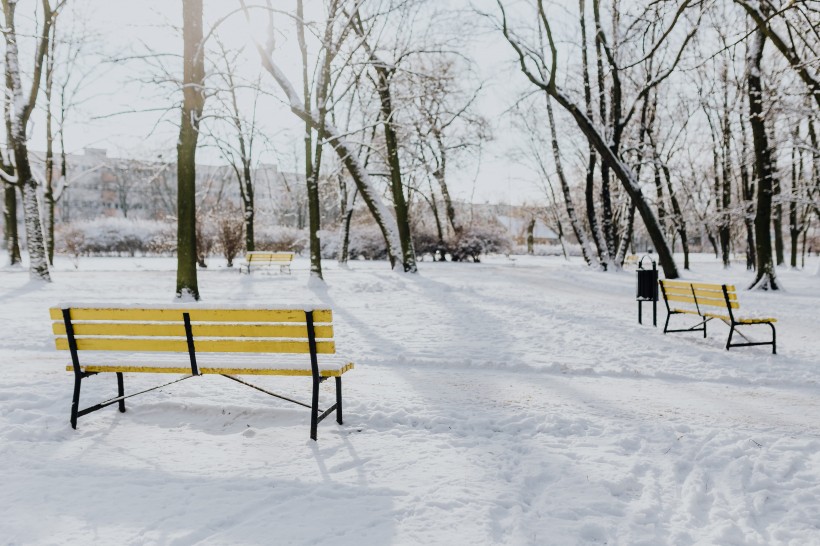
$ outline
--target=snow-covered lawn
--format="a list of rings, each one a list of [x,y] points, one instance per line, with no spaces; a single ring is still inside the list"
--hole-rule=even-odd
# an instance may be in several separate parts
[[[597,273],[556,258],[489,259],[483,264],[422,263],[419,276],[392,273],[383,263],[355,262],[346,270],[326,262],[327,289],[314,288],[307,282],[307,262],[296,260],[292,277],[261,273],[244,277],[215,263],[198,277],[206,304],[327,304],[334,308],[338,349],[357,363],[345,377],[345,424],[320,423],[318,444],[308,439],[308,412],[217,376],[196,378],[129,400],[125,415],[111,407],[80,419],[76,432],[68,424],[73,376],[65,371],[68,354],[54,350],[47,307],[66,300],[123,303],[170,303],[175,281],[173,258],[82,258],[77,271],[67,260],[58,262],[51,285],[31,284],[25,270],[0,270],[0,543],[5,544],[639,544],[820,544],[820,279],[815,258],[805,272],[778,271],[787,293],[739,293],[742,310],[778,317],[778,356],[765,347],[723,349],[728,328],[714,322],[705,341],[699,333],[663,335],[659,328],[637,324],[633,272]],[[726,273],[710,257],[700,257],[687,278],[746,285],[751,276],[739,265]],[[260,386],[308,399],[307,379],[253,378]],[[84,405],[116,393],[114,376],[101,375],[84,382]],[[165,377],[127,374],[127,391],[157,385]],[[767,326],[748,332],[766,338]]]

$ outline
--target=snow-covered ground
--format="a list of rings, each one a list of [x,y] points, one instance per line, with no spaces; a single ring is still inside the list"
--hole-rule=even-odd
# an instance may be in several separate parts
[[[778,356],[765,347],[723,349],[728,328],[714,323],[706,340],[698,334],[663,334],[660,329],[637,323],[633,271],[600,274],[557,258],[499,257],[480,264],[422,263],[418,276],[393,273],[382,263],[355,262],[346,270],[326,262],[326,290],[307,283],[307,261],[296,261],[292,277],[263,273],[244,277],[215,263],[198,275],[204,302],[211,304],[327,304],[334,308],[338,349],[357,363],[345,377],[345,424],[320,423],[318,444],[308,439],[308,412],[217,376],[198,377],[130,400],[125,415],[111,407],[81,418],[76,432],[67,424],[73,378],[65,370],[68,354],[54,350],[47,307],[66,300],[123,303],[170,303],[175,281],[173,258],[100,258],[58,262],[51,285],[30,283],[26,271],[0,269],[0,544],[26,544],[629,544],[820,544],[820,280],[815,257],[804,272],[779,270],[786,293],[739,293],[743,311],[778,317]],[[700,257],[687,278],[746,285],[751,277],[740,265],[726,272],[710,257]],[[262,386],[308,399],[306,378],[252,378]],[[115,393],[114,376],[101,375],[84,382],[84,404],[103,399]],[[127,391],[153,386],[165,377],[134,374],[126,376]],[[766,338],[767,326],[748,333]]]

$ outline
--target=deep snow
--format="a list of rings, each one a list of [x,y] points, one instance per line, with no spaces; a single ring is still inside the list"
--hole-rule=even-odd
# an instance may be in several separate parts
[[[345,424],[320,423],[318,444],[308,440],[308,412],[217,376],[194,378],[130,400],[125,415],[109,408],[81,418],[76,432],[68,424],[72,376],[64,370],[69,355],[54,350],[47,308],[63,300],[102,301],[119,304],[168,304],[174,291],[174,260],[161,258],[81,258],[78,269],[59,259],[50,285],[31,283],[25,270],[0,269],[0,544],[820,544],[820,319],[820,284],[814,259],[805,272],[779,270],[786,293],[739,292],[744,312],[778,317],[778,356],[765,347],[723,349],[728,328],[710,324],[710,334],[664,334],[658,329],[637,324],[633,271],[603,274],[557,258],[498,257],[481,264],[420,263],[420,275],[394,274],[382,263],[353,262],[347,270],[326,262],[327,289],[307,281],[307,261],[295,261],[293,275],[240,275],[215,263],[198,277],[205,305],[330,305],[334,310],[338,350],[357,364],[345,377]],[[747,285],[751,276],[739,265],[725,272],[710,257],[700,257],[687,278]],[[308,381],[300,378],[249,378],[263,387],[308,399]],[[83,405],[115,394],[114,376],[101,375],[84,383]],[[127,374],[127,391],[157,385],[165,376]],[[764,339],[766,326],[747,331]]]

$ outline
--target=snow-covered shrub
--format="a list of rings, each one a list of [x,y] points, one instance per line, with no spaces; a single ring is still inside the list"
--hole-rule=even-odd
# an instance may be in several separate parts
[[[383,234],[377,225],[373,224],[359,224],[351,227],[350,233],[349,250],[349,259],[383,260],[388,258],[387,250]]]
[[[465,261],[470,258],[473,262],[479,262],[481,255],[502,253],[509,254],[513,247],[513,241],[509,233],[503,226],[489,222],[485,224],[475,224],[465,229],[452,244],[450,250],[453,261]]]
[[[60,252],[75,256],[84,255],[126,254],[132,256],[137,254],[162,253],[173,251],[176,247],[176,229],[174,224],[150,220],[136,220],[124,218],[100,218],[94,220],[75,223],[61,226],[56,237],[57,247]]]
[[[328,230],[320,230],[318,234],[320,239],[320,251],[323,259],[339,259],[342,244],[341,237],[341,230],[330,231]]]
[[[218,242],[218,230],[216,218],[211,211],[207,214],[197,214],[196,219],[196,243],[197,263],[200,267],[207,268],[206,258],[211,255]]]
[[[450,251],[451,242],[445,241],[441,241],[434,226],[419,223],[414,226],[413,233],[413,239],[414,247],[417,257],[422,261],[426,255],[431,256],[434,261],[443,256]]]
[[[284,226],[274,226],[260,229],[255,232],[255,246],[256,250],[265,251],[292,251],[300,255],[308,245],[309,241],[309,234],[307,230]]]
[[[69,225],[57,231],[55,237],[57,244],[57,252],[66,254],[72,258],[75,269],[78,268],[79,257],[84,252],[85,238],[83,231],[74,226]]]
[[[232,267],[234,258],[243,250],[245,239],[245,224],[242,210],[233,206],[226,206],[215,212],[218,246],[226,260],[228,267]]]
[[[555,244],[536,244],[533,248],[533,255],[538,256],[563,256],[563,251],[561,245],[557,243]],[[565,242],[566,249],[569,256],[582,256],[581,245]],[[526,255],[528,252],[526,245],[516,245],[512,251],[515,254]]]

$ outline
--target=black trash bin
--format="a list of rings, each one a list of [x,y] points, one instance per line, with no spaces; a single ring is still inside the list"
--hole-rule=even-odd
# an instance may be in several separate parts
[[[653,326],[657,326],[658,277],[658,272],[655,261],[648,256],[644,256],[639,260],[637,271],[637,276],[636,299],[639,305],[639,310],[638,314],[639,324],[642,324],[642,303],[645,301],[651,301],[653,306]],[[651,263],[651,269],[643,269],[643,262],[647,257]]]

